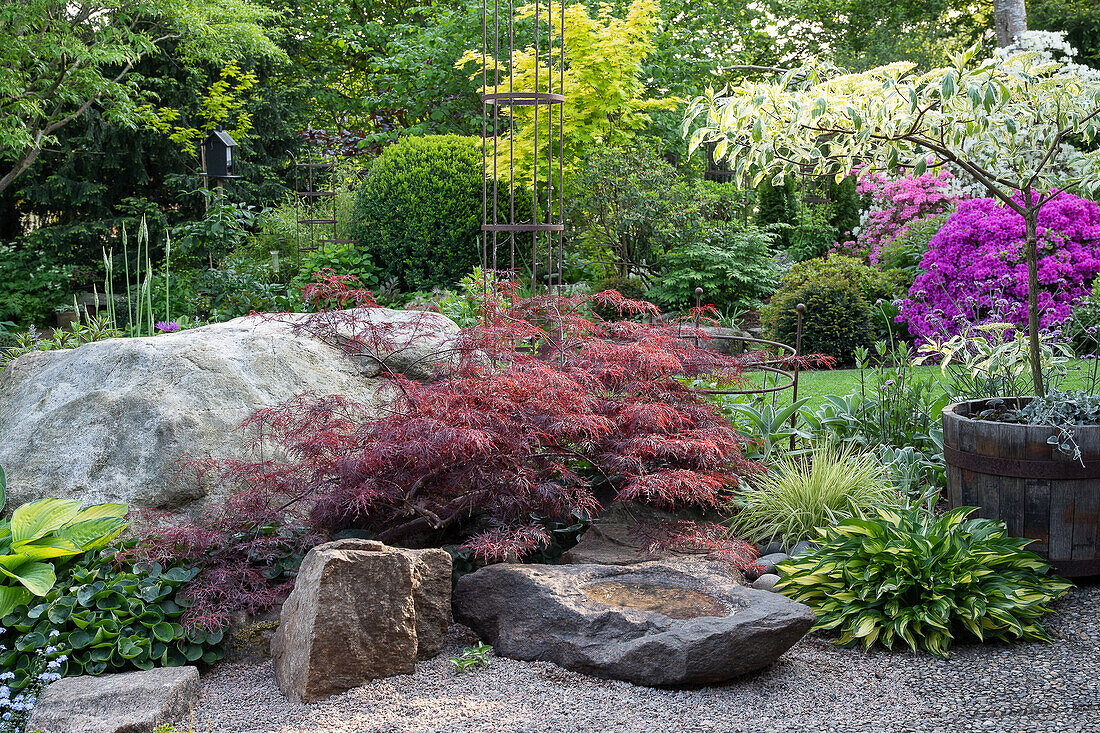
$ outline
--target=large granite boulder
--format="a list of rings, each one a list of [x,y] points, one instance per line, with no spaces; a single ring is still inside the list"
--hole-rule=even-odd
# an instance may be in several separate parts
[[[443,549],[411,550],[392,548],[370,540],[347,539],[314,547],[303,560],[292,593],[282,607],[279,626],[270,644],[279,688],[293,701],[312,702],[358,686],[371,679],[415,672],[415,661],[439,654],[450,619],[451,557]]]
[[[454,619],[470,627],[492,646],[497,654],[523,660],[546,660],[579,672],[651,686],[671,686],[722,682],[768,665],[803,637],[816,620],[812,609],[777,594],[751,589],[731,578],[724,580],[715,573],[700,573],[690,565],[655,562],[628,566],[496,564],[461,578],[454,592]]]
[[[441,355],[458,328],[446,317],[429,313],[376,309],[359,311],[360,319],[348,317],[347,310],[315,317],[328,319],[330,328],[312,330],[301,327],[306,314],[245,318],[154,337],[109,339],[70,350],[36,352],[19,357],[0,373],[0,463],[7,472],[9,507],[48,496],[176,510],[199,508],[218,491],[212,481],[180,480],[181,459],[248,459],[249,440],[237,427],[257,408],[276,406],[301,393],[340,394],[371,405],[384,387],[376,361],[348,358],[338,346],[356,336],[355,323],[365,321],[401,346],[385,359],[388,367],[416,378]]]
[[[49,685],[40,697],[29,719],[26,730],[47,733],[152,733],[158,726],[185,722],[200,697],[200,680],[197,668],[189,666],[93,676],[88,675],[64,678]]]

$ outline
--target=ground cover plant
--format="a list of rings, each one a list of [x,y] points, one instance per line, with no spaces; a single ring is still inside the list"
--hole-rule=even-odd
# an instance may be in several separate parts
[[[817,629],[839,631],[838,645],[862,644],[866,649],[878,642],[890,649],[900,640],[914,650],[920,649],[945,658],[952,642],[964,634],[982,641],[987,639],[1051,641],[1039,619],[1052,610],[1051,603],[1069,590],[1073,584],[1048,574],[1049,564],[1026,548],[1029,540],[1007,537],[1003,522],[969,516],[976,508],[960,507],[938,516],[917,501],[897,509],[880,507],[856,511],[855,516],[820,530],[815,549],[779,566],[784,576],[776,588],[793,599],[809,604],[818,614]]]

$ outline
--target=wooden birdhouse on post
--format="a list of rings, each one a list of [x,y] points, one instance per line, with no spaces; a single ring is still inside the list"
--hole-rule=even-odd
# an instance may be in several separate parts
[[[211,132],[202,144],[202,152],[204,176],[220,185],[222,180],[240,178],[236,173],[237,155],[235,149],[239,146],[229,134],[220,128]]]

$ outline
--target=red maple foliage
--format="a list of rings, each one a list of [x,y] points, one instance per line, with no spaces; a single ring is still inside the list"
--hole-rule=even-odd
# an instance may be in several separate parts
[[[280,459],[224,465],[223,479],[242,488],[234,506],[217,516],[212,534],[246,536],[239,517],[258,516],[265,522],[299,522],[320,533],[358,528],[387,543],[410,546],[440,543],[443,538],[459,538],[476,559],[489,561],[525,555],[549,544],[547,530],[531,517],[595,516],[609,501],[648,503],[665,509],[721,507],[726,491],[759,467],[741,457],[742,438],[717,408],[690,385],[699,377],[737,383],[745,367],[766,358],[752,353],[733,356],[705,346],[710,335],[693,327],[694,318],[664,323],[653,304],[625,299],[615,290],[593,295],[519,297],[507,284],[483,301],[479,324],[461,330],[446,349],[413,370],[395,371],[390,356],[408,346],[417,328],[372,318],[373,299],[349,279],[323,272],[308,296],[318,314],[273,314],[371,364],[390,382],[385,404],[360,404],[345,397],[307,394],[252,415],[245,424]],[[196,579],[196,616],[212,603],[242,604],[215,587],[244,579],[248,596],[249,568],[258,566],[248,549],[213,565]],[[714,525],[692,526],[681,531],[744,565],[755,555]],[[186,528],[150,543],[151,551],[201,553],[203,532],[188,540]],[[594,306],[617,311],[629,320],[605,321],[591,314]]]

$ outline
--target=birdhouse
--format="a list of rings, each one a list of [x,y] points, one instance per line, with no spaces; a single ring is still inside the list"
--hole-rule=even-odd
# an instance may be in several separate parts
[[[235,149],[239,146],[225,130],[218,129],[210,133],[203,143],[203,157],[205,169],[204,175],[212,179],[223,179],[240,178],[236,173],[236,154]]]

